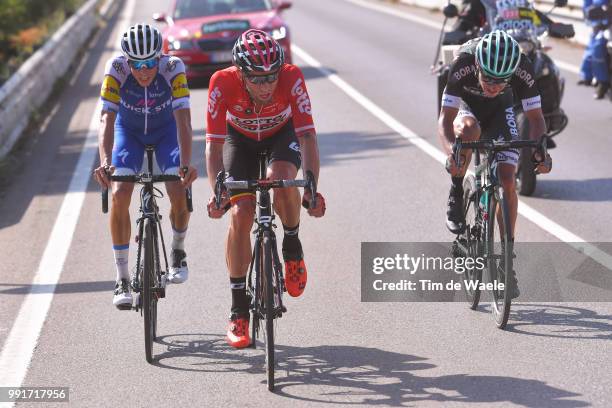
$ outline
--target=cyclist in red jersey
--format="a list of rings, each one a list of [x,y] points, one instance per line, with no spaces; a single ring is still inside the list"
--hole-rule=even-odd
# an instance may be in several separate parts
[[[258,152],[267,151],[269,156],[267,177],[271,179],[295,179],[302,163],[304,174],[311,170],[317,182],[319,173],[319,154],[310,101],[302,72],[297,66],[284,63],[283,49],[271,36],[260,30],[248,30],[239,37],[233,48],[233,66],[216,72],[210,80],[207,119],[207,135],[206,162],[209,181],[214,191],[216,173],[224,169],[228,180],[258,179]],[[222,209],[216,210],[212,196],[207,207],[211,218],[221,218],[225,212],[224,208],[231,203],[231,220],[226,242],[226,260],[229,271],[232,296],[232,306],[226,342],[239,349],[249,345],[249,303],[246,291],[246,273],[251,260],[250,234],[255,214],[255,193],[247,190],[231,192],[229,197],[223,197]],[[282,250],[285,263],[285,280],[288,293],[294,297],[301,296],[306,284],[307,274],[301,243],[298,237],[300,214],[300,193],[296,188],[274,190],[274,210],[282,221],[284,232]],[[320,217],[325,214],[325,199],[318,193],[317,207],[308,209],[309,216]],[[305,191],[303,200],[310,201],[310,193]]]

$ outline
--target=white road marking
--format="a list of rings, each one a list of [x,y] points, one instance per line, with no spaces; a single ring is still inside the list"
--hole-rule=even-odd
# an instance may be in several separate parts
[[[405,126],[338,76],[322,66],[323,65],[294,43],[292,44],[292,52],[305,62],[319,71],[352,99],[393,130],[443,165],[446,160],[446,155],[440,150]],[[610,270],[612,270],[612,256],[601,250],[560,225],[525,203],[519,200],[518,212],[530,221],[557,238],[583,253]]]
[[[409,13],[401,11],[391,7],[362,0],[345,0],[346,2],[354,4],[358,6],[390,15],[436,29],[440,32],[441,24],[435,21],[412,15]],[[555,59],[555,62],[558,67],[574,74],[579,74],[579,67],[569,63]]]
[[[101,105],[99,101],[92,117],[85,142],[66,194],[63,201],[37,271],[32,282],[30,292],[26,295],[0,354],[0,387],[20,387],[25,378],[43,326],[54,295],[74,233],[91,177],[91,171],[97,152],[97,137]],[[129,0],[124,9],[126,12],[122,20],[123,24],[131,23],[136,0]],[[12,407],[15,403],[0,403],[0,407]]]
[[[381,4],[372,3],[367,1],[359,0],[344,0],[350,3],[366,8],[397,17],[410,21],[433,28],[439,31],[441,28],[441,24],[435,21],[415,16],[409,13],[400,11],[394,8],[389,7]]]
[[[579,74],[580,70],[578,66],[573,65],[557,59],[553,60],[557,66],[562,69],[575,74]]]

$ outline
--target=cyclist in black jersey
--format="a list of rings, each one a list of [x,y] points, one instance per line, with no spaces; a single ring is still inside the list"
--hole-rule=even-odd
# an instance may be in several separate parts
[[[455,163],[452,153],[452,147],[456,136],[465,141],[475,141],[483,137],[491,139],[518,140],[519,136],[513,106],[514,95],[521,100],[522,106],[529,124],[529,137],[534,140],[540,140],[546,129],[532,63],[520,50],[518,43],[508,34],[502,31],[494,31],[482,37],[472,40],[461,46],[458,56],[451,65],[447,84],[442,97],[442,104],[438,125],[438,132],[441,143],[448,156],[446,167],[452,178],[452,183],[448,200],[447,227],[454,235],[463,232],[465,225],[463,210],[463,179],[471,158],[471,151],[461,152],[461,163]],[[514,238],[514,227],[517,216],[518,199],[515,186],[516,181],[515,176],[519,153],[518,150],[497,152],[494,166],[499,166],[500,181],[508,198],[512,230],[510,235]],[[549,155],[545,158],[537,151],[532,155],[539,173],[548,173],[553,165]]]

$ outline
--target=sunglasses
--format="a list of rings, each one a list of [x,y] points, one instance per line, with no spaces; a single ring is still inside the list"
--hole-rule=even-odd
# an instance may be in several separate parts
[[[479,70],[480,78],[482,81],[488,85],[494,85],[492,86],[506,84],[510,81],[511,77],[502,79],[498,78],[492,78],[485,75],[482,71],[483,70]]]
[[[267,83],[271,83],[275,82],[278,78],[279,74],[278,72],[270,74],[267,75],[255,76],[244,74],[244,76],[248,82],[252,84],[256,84],[257,85]]]
[[[131,67],[137,70],[140,70],[145,68],[150,69],[152,69],[156,67],[159,63],[159,59],[157,58],[154,58],[146,60],[140,61],[129,60],[128,62]]]

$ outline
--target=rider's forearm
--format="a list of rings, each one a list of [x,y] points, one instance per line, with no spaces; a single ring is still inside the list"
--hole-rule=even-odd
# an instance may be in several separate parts
[[[320,164],[319,153],[316,133],[312,131],[306,132],[298,138],[300,145],[300,149],[302,157],[302,163],[304,176],[308,170],[313,172],[316,181],[318,184]]]
[[[219,171],[223,170],[223,144],[215,142],[207,141],[206,150],[206,165],[209,183],[214,192],[216,181],[216,177]]]
[[[445,153],[448,154],[452,153],[452,146],[454,142],[455,138],[453,122],[453,119],[451,119],[446,115],[442,114],[439,120],[438,127],[438,134],[441,145]]]
[[[174,112],[177,126],[178,141],[180,152],[181,167],[185,167],[191,165],[192,151],[192,133],[190,109],[179,109]]]
[[[529,136],[531,140],[539,140],[546,132],[546,125],[543,116],[539,115],[534,117],[528,117],[529,123]]]
[[[112,151],[114,140],[114,126],[116,115],[116,113],[109,111],[103,111],[101,114],[99,131],[98,133],[99,153],[101,165],[110,165],[112,162]]]

